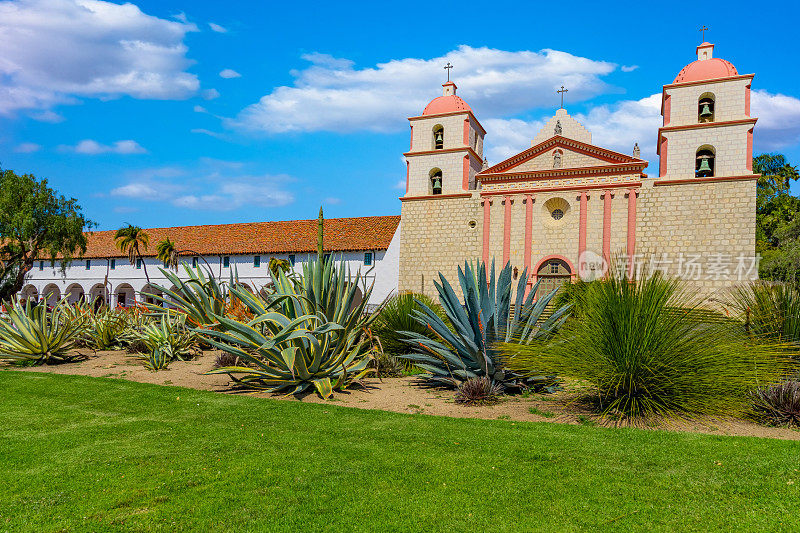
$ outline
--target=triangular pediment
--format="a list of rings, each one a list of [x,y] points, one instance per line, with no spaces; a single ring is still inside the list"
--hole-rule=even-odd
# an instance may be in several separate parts
[[[594,168],[603,166],[618,165],[639,165],[643,168],[648,165],[646,161],[624,154],[561,136],[554,136],[534,146],[480,172],[478,176],[489,174],[493,175],[507,173],[525,173],[543,171],[555,171],[562,169]]]

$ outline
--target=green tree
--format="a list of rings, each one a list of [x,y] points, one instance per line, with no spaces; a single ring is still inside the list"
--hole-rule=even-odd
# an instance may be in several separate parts
[[[13,171],[0,169],[0,301],[7,301],[24,286],[25,278],[33,267],[36,260],[48,259],[52,265],[58,260],[63,271],[71,260],[85,253],[87,242],[85,231],[96,225],[84,216],[76,199],[65,197],[49,187],[46,179],[39,180],[31,174],[17,175]]]
[[[127,254],[131,265],[135,264],[137,258],[141,260],[143,266],[146,279],[148,284],[150,283],[149,276],[147,272],[146,264],[141,253],[142,250],[146,251],[149,243],[149,236],[142,228],[128,224],[128,225],[117,230],[115,234],[115,242],[119,250],[123,253]]]

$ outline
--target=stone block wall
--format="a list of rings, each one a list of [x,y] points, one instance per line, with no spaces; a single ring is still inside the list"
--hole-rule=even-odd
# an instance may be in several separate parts
[[[679,179],[694,178],[695,170],[696,152],[702,145],[710,145],[714,147],[715,153],[715,176],[739,176],[753,173],[747,167],[750,154],[747,144],[748,131],[752,128],[752,124],[733,124],[735,125],[713,126],[693,129],[670,131],[664,131],[663,136],[667,138],[668,146],[666,176],[670,179]]]
[[[747,118],[745,101],[747,91],[746,87],[752,82],[750,78],[743,79],[675,86],[665,88],[666,94],[670,99],[670,109],[669,126],[698,124],[698,103],[700,96],[706,93],[713,93],[715,102],[714,118],[715,122],[737,120]]]

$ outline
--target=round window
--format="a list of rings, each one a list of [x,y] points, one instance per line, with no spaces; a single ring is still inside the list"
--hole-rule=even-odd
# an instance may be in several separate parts
[[[556,209],[552,210],[551,215],[554,220],[560,220],[564,215],[563,209],[557,208]]]
[[[468,224],[469,227],[474,229],[477,225],[477,222],[474,220],[470,220]]]

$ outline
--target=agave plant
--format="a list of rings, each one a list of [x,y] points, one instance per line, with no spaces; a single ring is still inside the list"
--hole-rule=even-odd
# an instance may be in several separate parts
[[[83,331],[85,342],[94,349],[102,350],[121,349],[124,344],[130,340],[131,330],[128,317],[124,311],[106,309],[102,309],[90,316]]]
[[[153,286],[163,294],[149,295],[164,305],[147,304],[150,310],[159,313],[168,313],[171,307],[186,315],[188,322],[194,326],[214,327],[217,323],[216,317],[225,314],[228,297],[228,288],[224,282],[219,282],[210,270],[204,272],[200,266],[193,269],[184,264],[182,265],[189,279],[184,281],[175,273],[160,267],[161,274],[168,279],[176,289],[170,290],[158,285]],[[231,286],[237,283],[232,272],[231,277]]]
[[[74,347],[77,336],[83,326],[82,320],[66,320],[66,297],[56,305],[52,311],[48,310],[47,302],[43,300],[37,304],[32,304],[29,300],[24,307],[16,300],[7,311],[7,320],[0,320],[0,358],[47,363],[70,361],[82,356],[68,354],[69,350]]]
[[[168,344],[158,347],[147,353],[137,356],[144,362],[144,366],[151,371],[156,371],[166,369],[174,358],[174,356]]]
[[[262,297],[238,286],[232,288],[231,293],[246,305],[255,318],[245,323],[226,317],[214,315],[218,330],[202,330],[209,343],[250,365],[223,367],[213,370],[209,374],[225,373],[242,386],[276,392],[287,390],[291,393],[301,393],[313,387],[323,399],[330,397],[334,390],[341,390],[373,371],[369,367],[368,345],[361,334],[374,318],[365,314],[364,310],[371,291],[370,287],[359,304],[355,302],[360,274],[353,280],[345,273],[344,263],[337,269],[331,261],[310,261],[306,266],[302,284],[296,284],[281,271],[276,272],[274,292]]]
[[[444,276],[440,273],[440,282],[434,282],[444,311],[453,327],[452,331],[436,312],[420,301],[420,310],[413,310],[413,317],[433,333],[435,338],[415,332],[404,332],[406,341],[417,352],[401,355],[427,373],[418,376],[434,384],[455,387],[467,379],[485,376],[505,387],[523,387],[552,382],[552,377],[530,376],[525,380],[505,367],[496,345],[501,342],[531,343],[544,340],[556,332],[566,319],[569,306],[561,307],[545,318],[544,312],[557,289],[534,300],[539,286],[538,281],[526,295],[527,270],[522,273],[516,286],[516,299],[512,311],[512,269],[509,263],[504,266],[496,280],[494,261],[489,273],[484,262],[478,262],[474,268],[465,262],[464,268],[459,267],[458,273],[464,304]]]
[[[162,353],[170,353],[172,357],[181,361],[190,359],[198,354],[198,336],[196,332],[186,327],[186,314],[166,313],[160,316],[160,322],[146,325],[135,335],[143,342],[146,352],[151,353],[159,349]]]

